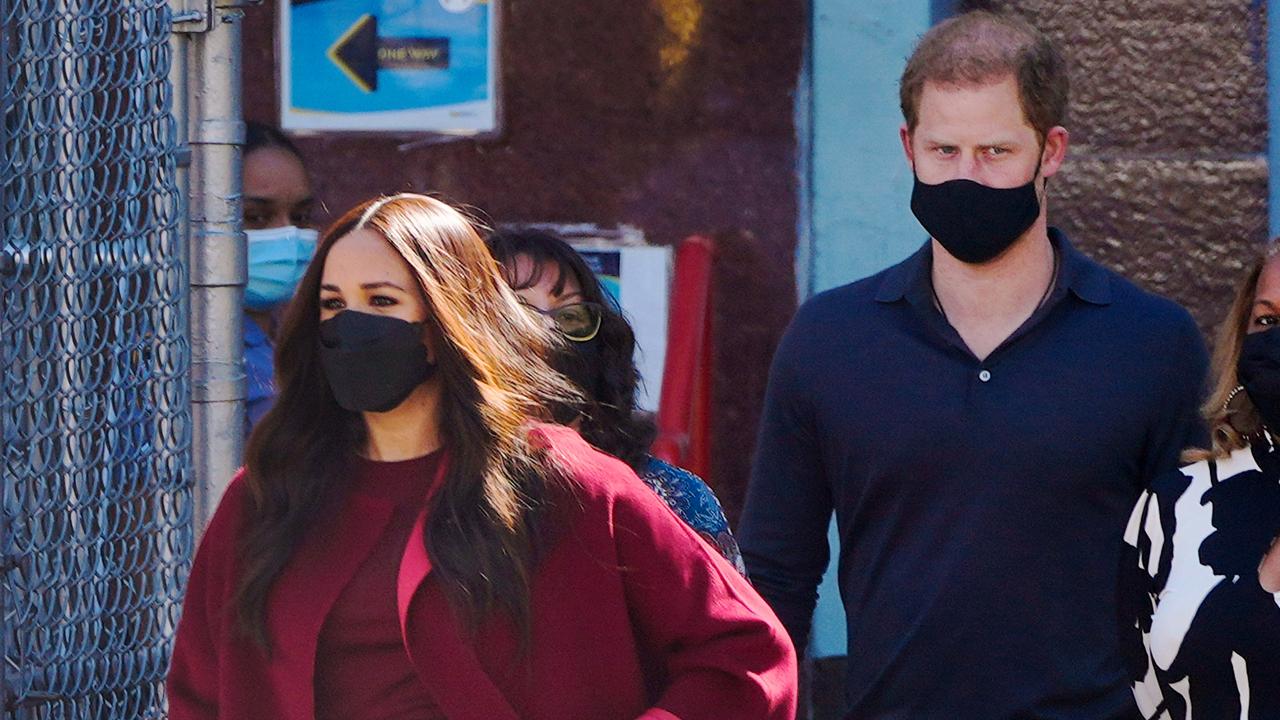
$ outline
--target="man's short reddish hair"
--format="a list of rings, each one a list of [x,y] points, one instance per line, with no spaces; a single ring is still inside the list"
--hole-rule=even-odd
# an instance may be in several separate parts
[[[1068,103],[1069,80],[1064,61],[1047,37],[1025,21],[1010,16],[979,10],[959,15],[935,26],[922,37],[908,61],[900,81],[900,104],[908,130],[913,132],[917,124],[920,97],[925,83],[959,86],[985,84],[1012,75],[1016,80],[1024,117],[1042,141],[1050,129],[1063,124]]]

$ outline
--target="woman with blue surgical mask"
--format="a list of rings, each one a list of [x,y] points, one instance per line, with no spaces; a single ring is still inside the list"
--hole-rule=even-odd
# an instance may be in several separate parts
[[[314,252],[317,234],[310,226],[310,215],[314,202],[311,184],[299,152],[286,136],[277,129],[254,122],[248,122],[243,167],[243,222],[248,241],[248,277],[245,291],[244,354],[247,378],[246,413],[246,434],[271,406],[275,396],[272,359],[274,350],[275,312],[290,299]]]

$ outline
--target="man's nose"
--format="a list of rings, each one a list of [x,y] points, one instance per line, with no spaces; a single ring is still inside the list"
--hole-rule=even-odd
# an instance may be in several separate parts
[[[951,179],[965,179],[975,181],[980,181],[981,170],[976,153],[963,152],[955,166],[955,176]]]

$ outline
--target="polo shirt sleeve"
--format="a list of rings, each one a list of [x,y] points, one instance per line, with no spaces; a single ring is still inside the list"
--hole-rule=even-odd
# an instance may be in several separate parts
[[[1209,436],[1200,411],[1207,388],[1209,358],[1202,335],[1187,312],[1179,307],[1177,311],[1180,317],[1174,340],[1163,354],[1170,360],[1166,366],[1153,364],[1151,372],[1160,373],[1164,394],[1159,412],[1154,414],[1147,440],[1145,455],[1143,459],[1141,480],[1143,488],[1150,487],[1155,479],[1182,466],[1181,455],[1184,450],[1195,447],[1207,447]]]
[[[818,587],[829,561],[827,534],[832,508],[832,493],[823,469],[817,433],[807,393],[821,384],[821,364],[807,362],[803,346],[805,333],[798,320],[788,331],[776,353],[770,373],[754,462],[744,508],[740,521],[738,539],[751,580],[782,621],[798,650],[806,648]]]
[[[746,718],[765,720],[792,720],[797,705],[797,659],[788,635],[766,603],[731,565],[663,504],[646,486],[636,482],[624,485],[613,501],[612,516],[613,534],[623,588],[637,641],[648,656],[661,664],[665,681],[652,708],[640,716],[646,720]]]

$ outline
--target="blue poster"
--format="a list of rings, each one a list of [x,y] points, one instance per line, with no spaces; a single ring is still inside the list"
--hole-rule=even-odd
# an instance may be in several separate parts
[[[289,129],[413,131],[477,134],[495,130],[496,0],[294,0],[281,2],[281,91],[282,125]]]

